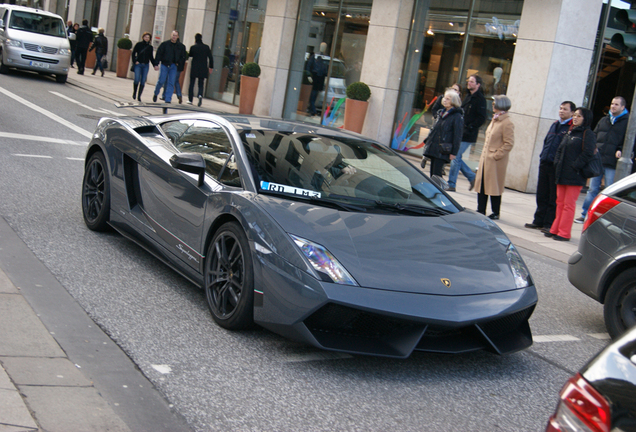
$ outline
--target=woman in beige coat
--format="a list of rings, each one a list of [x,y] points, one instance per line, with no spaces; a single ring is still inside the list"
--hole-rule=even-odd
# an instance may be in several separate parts
[[[503,192],[510,150],[514,144],[514,126],[507,112],[511,106],[511,100],[506,95],[495,95],[493,103],[493,118],[486,131],[484,144],[475,181],[475,190],[478,194],[478,212],[485,215],[488,198],[490,196],[492,213],[488,217],[494,220],[499,220],[501,197]]]

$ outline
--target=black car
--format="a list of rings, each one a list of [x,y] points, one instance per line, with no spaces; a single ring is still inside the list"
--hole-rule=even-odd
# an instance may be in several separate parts
[[[565,384],[560,394],[560,400],[554,413],[549,420],[545,432],[576,431],[591,431],[595,432],[614,431],[636,431],[636,328],[633,328],[602,351]]]

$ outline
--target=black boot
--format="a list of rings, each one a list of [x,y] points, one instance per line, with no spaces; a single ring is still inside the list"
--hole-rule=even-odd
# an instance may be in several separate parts
[[[134,83],[133,86],[133,93],[132,97],[134,101],[137,97],[137,94],[138,84]]]
[[[138,93],[138,101],[141,102],[141,96],[144,89],[144,85],[142,85],[144,84],[140,85]]]

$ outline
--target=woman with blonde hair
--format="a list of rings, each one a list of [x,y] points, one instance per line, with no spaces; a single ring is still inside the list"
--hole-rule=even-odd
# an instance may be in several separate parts
[[[424,156],[431,160],[430,175],[442,176],[444,165],[454,159],[459,149],[463,131],[463,112],[461,108],[461,100],[457,92],[452,89],[447,89],[442,99],[442,103],[443,109],[439,110],[438,116],[438,120],[425,141]]]
[[[506,95],[494,95],[493,100],[493,118],[485,133],[485,141],[481,155],[475,180],[475,190],[478,194],[478,206],[477,211],[485,215],[489,195],[492,213],[488,217],[494,220],[498,220],[500,216],[501,197],[504,187],[509,154],[514,144],[514,126],[507,111],[511,108],[511,100]]]

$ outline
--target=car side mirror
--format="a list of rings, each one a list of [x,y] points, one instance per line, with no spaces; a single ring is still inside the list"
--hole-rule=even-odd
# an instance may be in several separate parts
[[[0,28],[4,28],[4,23],[3,19],[0,19]]]
[[[205,171],[206,166],[205,161],[202,155],[198,153],[180,153],[173,155],[170,159],[170,163],[173,168],[198,175],[198,186],[202,186],[204,181]]]

